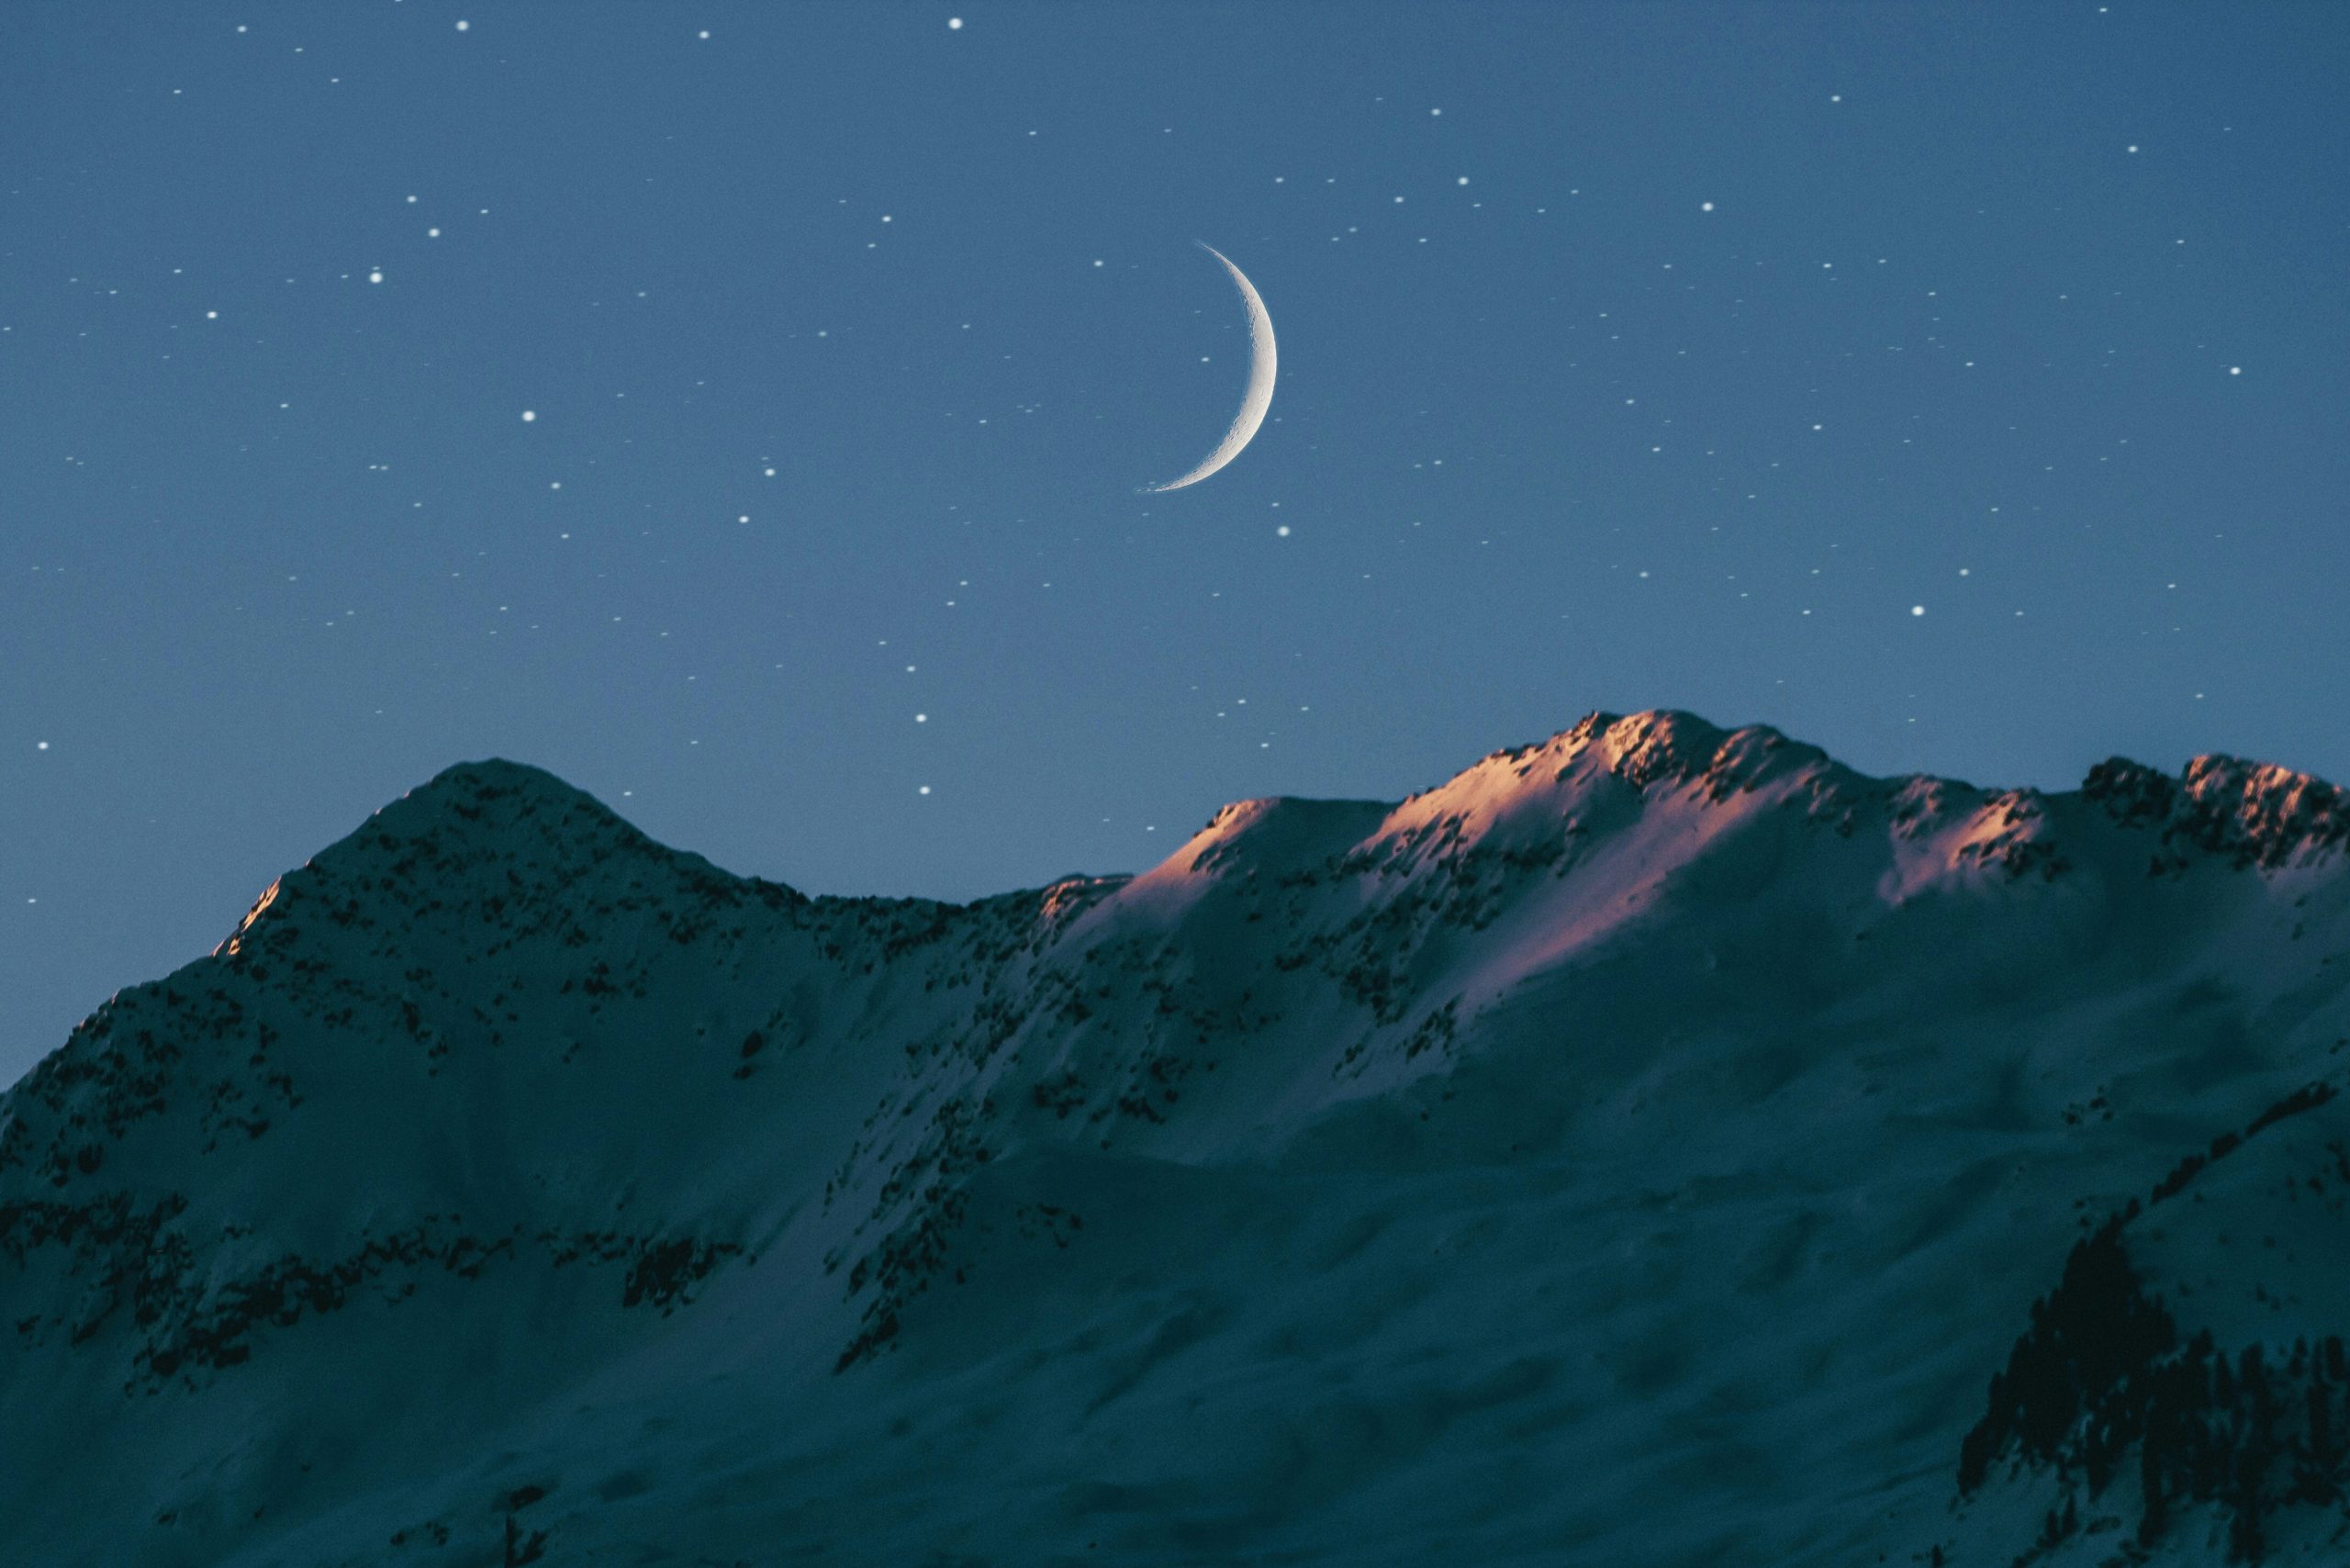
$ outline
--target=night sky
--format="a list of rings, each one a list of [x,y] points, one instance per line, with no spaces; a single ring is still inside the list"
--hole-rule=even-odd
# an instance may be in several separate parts
[[[1396,797],[1596,709],[1689,708],[1722,724],[1767,721],[1863,768],[2066,789],[2114,751],[2165,767],[2221,749],[2350,779],[2344,685],[2350,619],[2350,6],[2224,5],[1092,5],[97,4],[0,6],[0,1082],[14,1079],[106,995],[208,951],[272,879],[450,763],[495,754],[548,767],[667,841],[809,891],[971,895],[1152,864],[1227,799],[1278,793]],[[1270,420],[1223,473],[1158,496],[1222,437],[1248,375],[1247,319],[1230,281],[1194,240],[1225,252],[1264,296],[1281,349]]]

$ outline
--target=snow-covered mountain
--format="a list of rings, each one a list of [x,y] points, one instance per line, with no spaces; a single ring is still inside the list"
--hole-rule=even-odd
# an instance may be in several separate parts
[[[2066,795],[1861,776],[1775,733],[1661,713],[1593,717],[1544,743],[1499,753],[1404,803],[1266,800],[1230,805],[1158,868],[958,904],[806,897],[659,846],[551,776],[501,761],[453,767],[272,887],[211,958],[116,996],[0,1102],[0,1557],[27,1563],[1774,1564],[2343,1561],[2350,1460],[2350,794],[2282,769],[2203,756],[2176,778],[2117,759]]]

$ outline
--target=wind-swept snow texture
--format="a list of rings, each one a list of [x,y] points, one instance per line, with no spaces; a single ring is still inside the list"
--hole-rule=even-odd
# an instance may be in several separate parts
[[[1779,734],[1662,713],[1591,719],[1401,803],[1258,801],[1229,806],[1162,866],[970,903],[807,898],[661,846],[549,775],[499,761],[453,767],[279,881],[212,957],[110,1000],[0,1105],[0,1557],[38,1564],[1602,1564],[2343,1562],[2350,1424],[2350,797],[2284,770],[2206,756],[2175,778],[2116,760],[2068,795],[1860,776]]]

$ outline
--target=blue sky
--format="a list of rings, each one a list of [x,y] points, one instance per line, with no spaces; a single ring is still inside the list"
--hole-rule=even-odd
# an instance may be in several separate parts
[[[2117,750],[2164,766],[2224,749],[2350,778],[2342,709],[2350,331],[2350,13],[2336,6],[1432,6],[520,5],[20,6],[0,17],[0,1081],[20,1073],[105,995],[207,951],[272,878],[452,761],[496,754],[548,766],[666,840],[810,890],[976,894],[1152,862],[1226,799],[1278,793],[1397,796],[1596,708],[1689,707],[1719,722],[1770,722],[1863,767],[2064,788]],[[1281,343],[1272,419],[1230,468],[1181,493],[1141,495],[1214,446],[1247,379],[1246,317],[1199,239],[1228,253],[1263,293]]]

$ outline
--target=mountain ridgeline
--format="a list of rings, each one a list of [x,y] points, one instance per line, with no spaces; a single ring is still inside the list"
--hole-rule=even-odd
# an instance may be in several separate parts
[[[1763,1564],[2340,1561],[2350,1535],[2350,793],[2288,770],[2207,756],[2174,777],[2117,758],[2067,794],[1861,775],[1774,732],[1660,712],[1592,718],[1398,803],[1262,799],[1227,806],[1160,866],[964,903],[805,896],[663,846],[544,772],[496,760],[450,768],[275,883],[210,957],[112,998],[0,1101],[0,1533],[13,1560],[64,1564],[884,1563]]]

